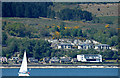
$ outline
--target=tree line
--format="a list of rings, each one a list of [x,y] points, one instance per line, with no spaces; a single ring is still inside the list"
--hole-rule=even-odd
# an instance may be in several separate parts
[[[51,2],[37,2],[39,3],[35,2],[30,3],[32,2],[21,2],[23,3],[19,2],[3,2],[2,5],[2,16],[5,17],[22,17],[33,18],[46,17],[51,18],[55,18],[57,17],[58,19],[65,20],[82,20],[91,21],[93,18],[91,13],[87,11],[83,11],[79,9],[75,9],[74,7],[74,9],[70,9],[68,8],[60,10],[60,12],[56,12],[53,10],[52,9],[50,6],[53,6],[53,3]]]
[[[80,20],[91,21],[93,19],[92,15],[93,14],[87,11],[83,11],[79,9],[71,9],[67,8],[65,9],[64,9],[57,13],[57,15],[60,19],[65,20],[74,20],[72,21],[76,20],[79,21]]]
[[[3,2],[2,5],[2,16],[5,17],[23,17],[34,18],[43,17],[47,17],[47,7],[51,5],[53,5],[53,3],[51,2]]]

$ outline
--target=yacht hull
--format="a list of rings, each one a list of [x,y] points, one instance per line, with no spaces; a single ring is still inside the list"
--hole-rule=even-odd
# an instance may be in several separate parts
[[[19,74],[19,76],[31,76],[28,74]]]

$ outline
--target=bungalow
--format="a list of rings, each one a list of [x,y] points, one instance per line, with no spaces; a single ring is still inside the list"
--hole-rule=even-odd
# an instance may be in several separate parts
[[[49,62],[50,63],[58,63],[59,61],[60,60],[56,57],[52,57]]]
[[[77,39],[76,39],[72,42],[76,45],[80,44],[78,43],[83,43],[81,40]]]
[[[22,63],[22,60],[24,59],[20,59],[16,62],[21,63]]]
[[[91,40],[87,40],[83,43],[89,44],[92,43]]]
[[[43,62],[48,63],[49,63],[50,58],[48,57],[44,57],[43,60]]]
[[[57,49],[57,43],[51,43],[51,47],[55,49]]]
[[[12,61],[15,61],[19,59],[18,57],[12,57]]]
[[[7,58],[5,57],[0,57],[0,63],[5,62],[7,62]]]
[[[71,57],[60,57],[60,63],[64,63],[69,62],[71,61]]]
[[[59,39],[60,42],[64,42],[66,40],[62,39]]]
[[[77,61],[77,58],[72,58],[71,62],[74,63],[78,62]]]
[[[83,62],[102,62],[102,56],[98,54],[99,55],[95,54],[83,54],[81,55],[77,55],[77,60]]]
[[[78,47],[78,49],[87,49],[85,50],[93,48],[94,46],[91,44],[79,44]]]
[[[38,59],[36,59],[32,57],[28,58],[28,61],[31,63],[38,63]]]
[[[57,43],[60,42],[56,39],[51,39],[47,41],[53,43]]]
[[[69,43],[62,43],[58,45],[58,49],[72,49],[72,47],[73,45]]]
[[[110,46],[106,44],[105,44],[98,44],[100,45],[96,45],[94,49],[111,49],[109,48]]]

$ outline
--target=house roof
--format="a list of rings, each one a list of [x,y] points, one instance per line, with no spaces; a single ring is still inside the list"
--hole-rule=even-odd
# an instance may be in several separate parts
[[[80,55],[89,56],[99,56],[101,54],[82,54]]]
[[[72,44],[68,43],[63,43],[59,44],[59,46],[72,46]]]
[[[19,58],[17,57],[12,57],[15,58]]]
[[[36,59],[34,57],[30,57],[27,59]]]
[[[99,54],[81,54],[85,56],[84,57],[88,59],[92,59],[100,56]],[[92,58],[89,58],[90,57]]]
[[[84,44],[80,44],[77,46],[92,46],[92,44],[88,44],[82,43]]]
[[[99,46],[110,46],[106,44],[98,44],[100,45],[96,45]]]
[[[61,61],[70,61],[71,57],[60,57]]]
[[[60,60],[56,57],[53,57],[49,60],[52,61],[58,61]]]
[[[77,58],[72,58],[72,61],[77,61]]]
[[[0,59],[8,59],[5,57],[0,57]]]

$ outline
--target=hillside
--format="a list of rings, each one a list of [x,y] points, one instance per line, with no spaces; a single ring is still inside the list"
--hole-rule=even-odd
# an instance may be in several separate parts
[[[88,11],[93,13],[91,14],[94,14],[96,16],[118,16],[118,3],[108,4],[110,3],[106,4],[92,4],[86,5],[82,4],[78,5],[81,6],[82,9]]]
[[[86,4],[88,3],[84,4],[79,3],[81,4],[78,3],[74,4],[70,4],[68,3],[64,4],[60,3],[62,4],[55,3],[54,6],[50,6],[53,8],[51,9],[57,12],[58,12],[63,9],[68,8],[74,9],[74,8],[78,9],[82,9],[83,11],[87,11],[92,13],[94,15],[98,17],[99,16],[118,16],[118,3],[105,3],[107,4],[102,3],[96,4],[97,3],[92,3]]]
[[[22,5],[26,5],[27,8],[24,8],[27,10],[21,10],[29,14],[19,13],[19,9],[15,10],[18,12],[12,15],[11,17],[10,13],[14,12],[14,10],[8,10],[8,18],[6,14],[5,13],[5,17],[2,18],[2,36],[3,56],[10,58],[17,52],[21,53],[20,54],[20,58],[22,55],[22,51],[23,53],[25,49],[28,53],[28,57],[34,57],[40,60],[44,57],[53,57],[55,56],[60,57],[66,55],[75,58],[77,54],[87,53],[98,54],[98,53],[102,55],[103,55],[104,58],[112,58],[110,57],[116,58],[117,52],[115,52],[110,50],[100,51],[102,50],[98,51],[92,49],[86,50],[75,50],[77,49],[71,50],[65,50],[55,49],[51,47],[51,43],[50,43],[44,39],[78,39],[82,41],[87,39],[90,40],[94,40],[103,44],[107,44],[111,47],[115,47],[117,49],[119,48],[118,43],[118,29],[117,31],[118,25],[118,18],[115,13],[108,13],[108,15],[106,15],[106,13],[112,11],[112,10],[116,12],[116,9],[113,9],[117,6],[115,4],[113,8],[113,3],[110,7],[105,8],[107,4],[81,4],[77,3],[75,4],[59,3],[55,3],[51,4],[48,6],[44,6],[44,10],[41,14],[43,15],[39,16],[39,13],[43,8],[40,4],[38,5],[28,3],[27,6],[24,2]],[[29,9],[28,5],[33,7],[32,9]],[[34,9],[35,9],[31,15],[30,12]],[[97,10],[92,11],[92,8],[97,9]],[[104,8],[106,12],[103,12],[103,8]],[[40,6],[42,7],[35,8],[35,7]],[[17,6],[18,2],[14,5]],[[10,5],[8,3],[4,3],[8,5]],[[13,6],[14,4],[13,2],[11,5]],[[24,16],[18,16],[22,14]],[[20,9],[24,6],[19,5],[22,7]],[[98,9],[99,7],[99,11],[97,11]],[[44,13],[45,12],[45,15],[44,17]],[[4,12],[6,12],[5,9]],[[100,14],[103,13],[103,15]]]
[[[118,17],[116,16],[106,16],[104,17],[98,17],[99,19],[99,23],[86,22],[80,21],[66,21],[54,19],[46,18],[40,17],[42,18],[4,18],[2,19],[3,21],[12,22],[14,23],[17,22],[25,24],[32,26],[38,26],[38,27],[42,26],[46,26],[59,25],[60,27],[60,23],[63,22],[66,24],[66,27],[70,27],[79,26],[79,27],[84,29],[85,28],[89,28],[87,29],[91,28],[102,29],[100,28],[105,29],[105,25],[109,24],[110,21],[110,27],[114,28],[118,28],[117,24],[118,20]]]
[[[24,25],[26,27],[27,27],[26,31],[29,32],[27,31],[31,32],[31,36],[30,34],[29,37],[34,38],[34,37],[37,38],[42,37],[40,38],[45,37],[49,37],[53,38],[56,35],[58,35],[60,39],[61,38],[60,34],[64,33],[64,35],[63,37],[83,37],[85,36],[77,36],[73,35],[75,36],[72,35],[79,30],[82,30],[83,35],[87,35],[88,36],[84,38],[92,39],[90,38],[92,38],[102,43],[107,43],[103,41],[102,40],[102,36],[104,40],[104,38],[106,34],[106,39],[105,39],[106,41],[108,36],[108,38],[112,38],[112,36],[117,35],[117,27],[118,29],[117,22],[118,18],[115,16],[106,16],[104,17],[99,17],[99,21],[101,22],[97,23],[90,22],[76,21],[65,21],[56,19],[44,18],[43,17],[37,18],[5,18],[1,19],[3,20],[3,25],[5,21],[7,23],[9,24],[10,23],[16,26],[17,25],[13,23],[20,23]],[[97,40],[97,31],[99,35],[100,32],[101,34],[101,40],[99,37]],[[64,30],[64,32],[60,29],[61,27],[62,29],[62,23],[64,23],[64,28],[66,28],[62,30]],[[12,32],[10,31],[9,33],[9,29],[7,29],[9,34]],[[59,33],[57,34],[56,34],[56,30]],[[29,29],[33,28],[32,29],[32,30]],[[12,35],[15,36],[15,35],[16,34]],[[96,38],[95,36],[96,33]],[[69,36],[68,34],[69,32]],[[9,25],[8,26],[9,28]]]

